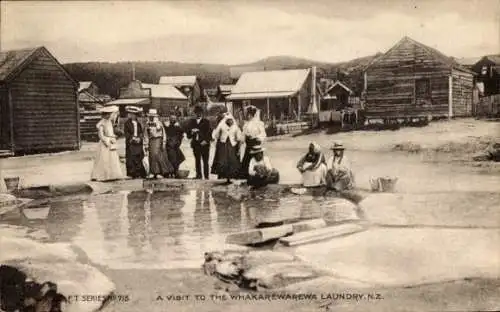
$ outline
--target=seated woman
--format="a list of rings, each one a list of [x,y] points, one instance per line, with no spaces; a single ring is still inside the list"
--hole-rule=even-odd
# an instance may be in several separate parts
[[[328,188],[333,190],[340,191],[349,190],[354,187],[354,176],[351,169],[351,165],[349,160],[344,156],[344,151],[345,149],[341,142],[336,142],[332,148],[334,155],[330,157],[327,163],[328,169],[326,179],[326,183]]]
[[[308,153],[301,158],[297,165],[297,169],[299,170],[302,175],[302,183],[304,187],[314,187],[324,185],[326,182],[326,175],[327,171],[326,160],[324,155],[321,151],[320,147],[317,143],[313,142],[309,144],[309,149]]]
[[[248,185],[256,188],[265,186],[269,184],[275,184],[279,183],[279,172],[273,168],[268,157],[264,155],[264,149],[259,146],[254,146],[250,152],[250,154],[252,157],[250,161],[247,182]]]

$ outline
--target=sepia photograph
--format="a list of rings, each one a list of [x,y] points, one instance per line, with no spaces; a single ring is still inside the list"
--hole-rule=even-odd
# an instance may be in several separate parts
[[[500,0],[299,0],[29,1],[1,0],[0,5],[0,312],[178,312],[439,311],[500,311]]]

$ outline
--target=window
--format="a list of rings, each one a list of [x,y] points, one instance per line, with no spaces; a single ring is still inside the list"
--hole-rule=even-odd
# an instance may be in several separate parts
[[[415,81],[415,97],[418,99],[429,99],[431,96],[430,80],[428,79],[419,79]]]
[[[487,66],[482,66],[481,72],[481,76],[482,74],[483,76],[487,75],[488,70]]]

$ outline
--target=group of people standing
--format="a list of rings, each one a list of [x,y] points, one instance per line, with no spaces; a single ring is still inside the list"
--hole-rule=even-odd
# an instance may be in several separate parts
[[[262,145],[266,137],[265,127],[260,118],[259,111],[253,106],[247,107],[247,120],[241,130],[235,119],[229,112],[220,116],[216,127],[212,130],[210,122],[204,115],[202,107],[196,106],[194,110],[195,117],[188,121],[185,127],[181,127],[175,114],[171,115],[168,123],[162,123],[155,109],[150,109],[147,115],[148,120],[144,126],[137,120],[142,109],[129,105],[126,109],[129,117],[124,126],[124,134],[126,142],[126,175],[132,178],[160,177],[173,178],[177,177],[180,165],[186,160],[181,148],[184,132],[191,141],[191,146],[195,159],[196,179],[209,179],[209,173],[216,174],[219,179],[225,179],[228,183],[233,179],[247,179],[249,184],[257,187],[279,182],[279,172],[273,168],[268,157],[264,155],[265,151]],[[102,108],[102,119],[97,125],[99,140],[99,144],[93,170],[91,176],[92,180],[101,181],[119,180],[124,178],[116,146],[117,137],[114,131],[114,126],[119,108],[113,106]],[[209,163],[210,147],[212,141],[216,142],[214,160],[210,169]],[[243,158],[239,153],[245,144]]]

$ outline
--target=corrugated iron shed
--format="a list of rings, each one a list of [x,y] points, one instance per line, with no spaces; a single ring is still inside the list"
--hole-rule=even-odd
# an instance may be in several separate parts
[[[296,70],[283,70],[254,72],[247,72],[242,75],[227,98],[232,100],[245,99],[270,98],[285,97],[291,96],[299,91],[308,77],[311,69],[300,69]]]
[[[91,86],[92,82],[90,81],[80,81],[79,84],[78,92],[80,92],[87,89]]]
[[[196,84],[196,80],[197,80],[196,76],[162,76],[161,78],[160,76],[159,84],[164,84],[178,86],[192,86]]]
[[[151,89],[151,97],[156,98],[178,99],[183,100],[187,100],[187,97],[181,92],[173,86],[168,84],[152,84],[142,83],[142,88],[147,88]]]

